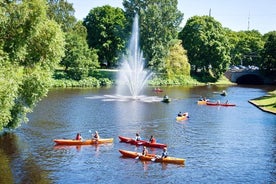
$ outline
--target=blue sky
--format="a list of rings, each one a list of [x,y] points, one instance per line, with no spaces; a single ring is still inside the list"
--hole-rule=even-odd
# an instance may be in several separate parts
[[[227,27],[234,31],[247,30],[253,30],[251,29],[259,30],[262,34],[266,33],[270,31],[276,31],[276,0],[178,0],[178,8],[184,15],[182,26],[184,26],[188,18],[189,18],[195,15],[208,15],[211,8],[211,14],[215,19],[221,23],[223,27]],[[123,0],[66,0],[70,3],[72,3],[75,10],[75,15],[77,19],[81,20],[88,15],[89,11],[94,8],[99,6],[108,5],[115,7],[123,8],[122,4]]]

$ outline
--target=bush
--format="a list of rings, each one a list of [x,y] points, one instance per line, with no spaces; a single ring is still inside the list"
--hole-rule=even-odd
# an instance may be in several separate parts
[[[178,75],[180,76],[175,76],[174,78],[170,79],[164,78],[166,77],[158,76],[160,77],[155,76],[154,78],[150,80],[148,84],[152,86],[176,86],[187,85],[191,85],[202,84],[200,83],[194,79],[188,76]]]

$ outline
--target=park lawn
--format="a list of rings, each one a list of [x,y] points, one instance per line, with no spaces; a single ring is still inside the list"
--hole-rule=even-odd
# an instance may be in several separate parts
[[[276,91],[272,91],[274,92],[270,92],[268,95],[254,99],[250,100],[250,104],[251,103],[255,105],[261,109],[265,111],[270,112],[276,114]]]

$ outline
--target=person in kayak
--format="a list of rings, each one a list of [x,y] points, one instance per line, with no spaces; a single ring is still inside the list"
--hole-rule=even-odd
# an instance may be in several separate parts
[[[145,156],[148,154],[148,151],[145,145],[143,148],[142,155]]]
[[[152,134],[149,140],[150,143],[156,143],[156,140]]]
[[[180,111],[178,114],[178,117],[182,117],[182,113]]]
[[[185,112],[185,114],[184,112],[182,116],[187,116],[185,117],[189,118],[188,112]]]
[[[92,137],[92,139],[97,140],[101,139],[100,138],[98,131],[95,131],[95,133]]]
[[[167,147],[164,147],[163,150],[161,157],[162,158],[166,158],[168,156]]]
[[[81,133],[77,133],[76,138],[76,140],[82,140],[83,139],[81,135]]]
[[[162,153],[160,157],[160,155],[155,155],[155,157],[150,160],[155,161],[157,159],[162,159],[167,157],[168,156],[167,147],[165,147],[164,146],[163,151]]]
[[[141,139],[141,138],[139,134],[140,133],[136,133],[135,141],[136,139],[136,141],[140,141]]]

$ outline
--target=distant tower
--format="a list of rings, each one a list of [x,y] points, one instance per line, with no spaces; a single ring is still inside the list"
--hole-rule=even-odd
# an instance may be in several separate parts
[[[248,20],[248,28],[247,28],[249,32],[250,28],[250,13],[249,11]]]
[[[209,10],[209,15],[211,18],[211,7]]]

